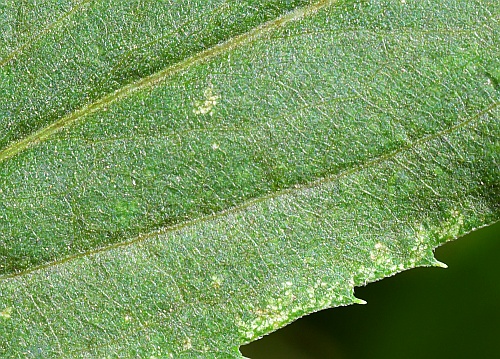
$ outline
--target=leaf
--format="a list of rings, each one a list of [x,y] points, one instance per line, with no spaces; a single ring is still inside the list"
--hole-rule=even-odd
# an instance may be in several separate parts
[[[311,312],[329,307],[362,302],[354,297],[352,288],[418,266],[440,265],[431,253],[436,246],[500,219],[499,162],[499,3],[484,0],[431,2],[409,1],[252,1],[232,3],[221,1],[129,1],[111,2],[47,0],[43,3],[7,2],[0,6],[1,45],[0,52],[0,284],[0,355],[11,358],[98,358],[129,357],[152,358],[239,358],[238,347]]]

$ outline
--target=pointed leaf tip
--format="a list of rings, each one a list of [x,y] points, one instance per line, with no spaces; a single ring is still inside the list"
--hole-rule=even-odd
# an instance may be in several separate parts
[[[448,267],[445,263],[441,262],[436,259],[435,258],[432,265],[435,267],[439,267],[442,268],[447,269]]]
[[[355,298],[354,304],[359,304],[364,305],[368,303],[365,300],[357,298]]]

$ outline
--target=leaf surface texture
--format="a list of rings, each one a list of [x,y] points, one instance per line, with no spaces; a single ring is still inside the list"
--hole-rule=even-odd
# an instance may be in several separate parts
[[[500,5],[495,1],[240,1],[45,1],[39,3],[6,1],[0,8],[0,168],[0,356],[16,358],[240,358],[238,347],[315,310],[358,302],[352,288],[416,266],[440,265],[433,257],[434,247],[500,219],[499,24]]]

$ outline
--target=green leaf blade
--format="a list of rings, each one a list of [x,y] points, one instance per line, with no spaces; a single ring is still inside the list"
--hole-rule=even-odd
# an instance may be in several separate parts
[[[6,114],[8,129],[0,139],[0,148],[19,140],[86,106],[90,106],[100,99],[114,91],[191,57],[207,49],[231,39],[308,2],[303,0],[274,2],[270,1],[246,1],[230,5],[223,1],[198,1],[186,6],[180,1],[141,2],[137,1],[114,1],[106,3],[82,0],[65,3],[50,0],[41,6],[34,7],[22,2],[7,3],[3,8],[3,17],[16,24],[18,18],[24,19],[32,16],[40,19],[32,24],[33,28],[40,20],[40,29],[29,29],[30,35],[5,49],[0,61],[0,74],[2,82],[10,84],[2,91],[1,104]],[[21,33],[15,30],[7,42],[15,37]],[[8,20],[4,26],[12,24]]]
[[[420,265],[438,265],[431,252],[436,246],[499,219],[499,95],[491,78],[495,72],[498,34],[483,15],[471,20],[467,2],[429,19],[425,16],[443,5],[416,5],[421,14],[399,1],[384,9],[376,3],[362,4],[347,2],[325,6],[326,2],[299,9],[246,34],[199,61],[190,60],[177,71],[154,74],[97,101],[57,131],[0,162],[0,220],[4,278],[0,282],[0,310],[11,308],[0,319],[0,348],[5,356],[86,357],[169,357],[238,357],[237,347],[314,310],[357,302],[352,293],[353,287]],[[478,7],[485,14],[499,9]],[[462,27],[449,29],[452,20]]]

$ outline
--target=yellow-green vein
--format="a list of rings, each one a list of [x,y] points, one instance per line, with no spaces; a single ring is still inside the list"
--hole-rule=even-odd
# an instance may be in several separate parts
[[[163,70],[142,79],[136,82],[123,87],[80,109],[35,132],[21,140],[10,145],[0,152],[0,162],[10,158],[30,147],[45,140],[62,129],[103,108],[120,99],[124,98],[137,91],[155,86],[162,82],[169,77],[175,74],[185,70],[198,63],[208,60],[228,51],[252,41],[257,38],[278,28],[289,22],[296,20],[314,13],[330,4],[334,3],[336,0],[322,0],[311,4],[309,6],[297,9],[276,19],[272,20],[253,29],[243,34],[237,36],[223,43],[214,46],[182,61],[168,67]]]
[[[239,212],[264,201],[281,197],[290,194],[317,187],[321,185],[330,183],[358,172],[377,165],[389,160],[402,153],[422,145],[433,140],[451,133],[474,122],[483,116],[495,110],[500,106],[500,102],[494,102],[485,109],[470,117],[450,127],[424,137],[398,149],[389,153],[381,155],[364,163],[329,177],[321,178],[305,184],[295,186],[259,197],[247,201],[237,206],[220,211],[211,215],[196,218],[171,226],[163,228],[147,233],[142,234],[129,240],[113,244],[103,247],[76,254],[71,256],[15,273],[0,276],[0,280],[19,277],[40,270],[56,266],[70,261],[74,259],[80,258],[118,248],[129,246],[163,234],[180,230],[198,223],[217,219],[226,215]]]

